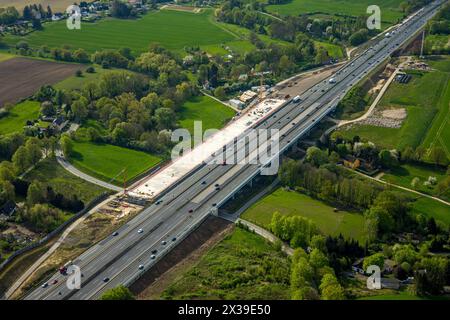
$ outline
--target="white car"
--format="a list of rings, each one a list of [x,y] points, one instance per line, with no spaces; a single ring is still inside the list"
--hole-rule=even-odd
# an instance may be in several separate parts
[[[140,264],[138,268],[140,269],[138,270],[143,270],[144,269],[144,265]]]
[[[139,229],[138,230],[139,235],[140,234],[143,233],[143,229],[141,228]]]

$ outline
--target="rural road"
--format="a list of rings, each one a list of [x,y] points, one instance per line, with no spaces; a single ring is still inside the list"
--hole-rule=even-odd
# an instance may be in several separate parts
[[[95,178],[82,172],[76,168],[66,160],[64,156],[62,151],[58,149],[57,151],[56,149],[56,158],[59,164],[65,169],[74,175],[82,179],[94,184],[98,185],[107,189],[119,192],[123,189],[119,187],[103,181]]]
[[[380,101],[395,78],[402,68],[403,64],[396,68],[396,69],[392,74],[388,80],[384,85],[371,105],[365,114],[355,119],[351,120],[342,120],[338,122],[338,123],[327,130],[325,132],[322,136],[326,136],[338,128],[342,127],[346,125],[359,122],[365,120],[370,116],[371,116],[374,110]]]
[[[344,167],[345,168],[357,174],[374,181],[390,186],[406,191],[425,197],[429,198],[442,203],[448,206],[450,206],[450,202],[448,202],[444,200],[424,193],[408,188],[393,184],[383,180],[381,180],[381,178],[372,177],[357,171]]]

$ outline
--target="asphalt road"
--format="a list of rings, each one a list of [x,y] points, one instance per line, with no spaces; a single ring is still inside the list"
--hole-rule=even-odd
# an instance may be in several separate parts
[[[258,175],[261,169],[260,165],[218,165],[203,165],[162,196],[159,204],[153,204],[136,217],[120,228],[116,236],[111,235],[86,251],[72,262],[81,268],[82,276],[82,286],[80,290],[69,290],[65,284],[67,277],[56,273],[47,281],[48,287],[38,287],[28,295],[25,299],[96,299],[107,289],[115,287],[120,284],[130,284],[180,241],[235,191],[252,177]],[[280,149],[287,148],[330,112],[341,98],[362,78],[388,57],[426,23],[437,11],[429,5],[421,14],[398,28],[390,38],[380,38],[377,44],[349,62],[333,76],[337,83],[331,84],[326,80],[316,85],[301,95],[301,102],[297,103],[289,102],[255,126],[259,129],[280,129]],[[216,183],[220,188],[216,190]],[[142,228],[142,233],[137,232]]]

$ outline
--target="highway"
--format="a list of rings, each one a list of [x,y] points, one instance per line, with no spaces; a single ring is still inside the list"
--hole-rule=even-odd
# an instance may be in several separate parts
[[[197,169],[165,193],[157,202],[145,209],[141,213],[119,229],[116,236],[111,235],[89,249],[72,262],[80,267],[83,275],[81,290],[69,290],[65,284],[67,277],[57,273],[47,280],[48,287],[38,287],[28,295],[25,299],[97,299],[107,289],[115,287],[120,284],[129,285],[163,256],[223,203],[237,190],[260,172],[261,165],[223,164],[219,159],[219,164],[213,165],[206,164]],[[301,95],[301,101],[297,103],[289,101],[254,127],[258,129],[280,129],[280,150],[283,151],[307,132],[324,117],[333,111],[339,100],[368,73],[379,65],[408,40],[437,12],[438,1],[428,6],[417,15],[395,29],[394,33],[389,38],[381,36],[378,42],[357,57],[350,61],[331,77],[337,81],[329,84],[328,79],[312,87]],[[232,160],[236,154],[231,154],[228,160]]]

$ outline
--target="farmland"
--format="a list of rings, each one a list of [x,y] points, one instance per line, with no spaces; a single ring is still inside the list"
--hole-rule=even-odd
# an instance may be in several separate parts
[[[70,5],[74,3],[74,1],[72,0],[39,0],[31,2],[34,4],[41,4],[45,9],[49,4],[54,12],[60,11],[63,12]],[[17,8],[19,10],[24,8],[25,6],[30,4],[30,1],[26,0],[2,0],[0,6],[3,7],[13,6]]]
[[[284,254],[259,236],[250,232],[237,228],[228,236],[209,251],[196,265],[177,277],[162,294],[162,299],[243,299],[247,300],[266,299],[289,299],[290,295],[289,284],[290,265],[289,260]],[[261,272],[258,270],[266,270]]]
[[[308,13],[321,13],[334,15],[335,14],[351,16],[358,16],[365,15],[368,6],[374,4],[373,1],[367,0],[354,1],[350,0],[340,0],[336,1],[324,0],[293,0],[285,4],[271,5],[267,7],[268,12],[277,13],[281,15],[296,15]],[[382,14],[382,21],[390,23],[395,23],[400,18],[404,16],[399,7],[401,0],[382,0],[375,3],[381,8]]]
[[[127,181],[129,181],[153,167],[162,160],[158,157],[139,151],[124,148],[117,146],[105,144],[99,144],[88,142],[74,142],[74,152],[70,159],[71,163],[80,170],[105,181],[109,181],[116,177],[126,167],[126,175]],[[121,175],[111,182],[118,184],[122,183],[123,176]]]
[[[135,53],[145,52],[150,43],[158,43],[170,50],[181,50],[186,46],[219,44],[224,42],[236,40],[233,35],[212,24],[209,19],[210,11],[197,14],[186,12],[167,10],[150,12],[142,17],[134,20],[104,19],[94,23],[86,23],[82,24],[81,30],[72,31],[67,29],[65,22],[50,23],[45,25],[43,31],[35,32],[21,39],[28,41],[31,46],[37,47],[45,44],[50,47],[59,47],[67,44],[73,48],[82,48],[90,52],[105,49],[115,49],[123,47],[128,47]],[[18,41],[17,37],[6,37],[5,42],[12,44]]]
[[[53,84],[58,82],[74,74],[76,70],[80,69],[80,65],[76,64],[58,63],[47,61],[34,59],[20,58],[13,58],[0,62],[1,77],[0,78],[0,107],[6,103],[14,103],[35,93],[42,85]]]
[[[179,122],[180,126],[189,130],[193,135],[194,131],[194,121],[202,121],[203,131],[210,129],[219,129],[224,126],[224,124],[234,116],[234,110],[211,98],[206,96],[195,97],[183,104],[180,114],[181,119]]]
[[[242,216],[242,218],[268,229],[273,213],[277,211],[283,215],[291,216],[298,215],[312,220],[325,235],[338,235],[341,233],[346,237],[350,237],[363,242],[364,238],[363,230],[364,223],[362,215],[345,211],[334,212],[334,208],[322,202],[300,193],[286,191],[280,188],[275,191],[258,202],[248,209]]]
[[[35,120],[39,117],[40,103],[33,101],[25,101],[16,105],[11,109],[6,117],[0,118],[0,134],[7,134],[15,132],[22,132],[22,130],[25,125],[27,120]]]

